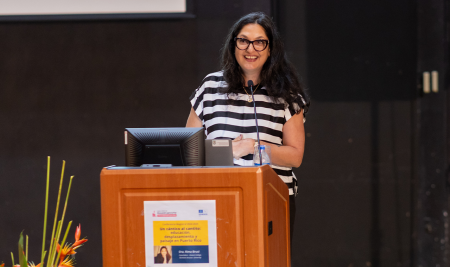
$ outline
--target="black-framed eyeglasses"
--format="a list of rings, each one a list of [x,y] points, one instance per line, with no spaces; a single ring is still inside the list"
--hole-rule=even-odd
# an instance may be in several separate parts
[[[270,41],[262,39],[251,41],[247,40],[249,39],[235,37],[234,40],[236,44],[236,47],[240,50],[246,50],[249,48],[250,44],[252,44],[255,51],[260,52],[266,49]]]

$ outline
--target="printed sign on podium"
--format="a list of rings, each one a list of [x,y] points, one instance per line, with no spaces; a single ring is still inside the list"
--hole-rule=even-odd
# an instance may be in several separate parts
[[[217,267],[217,255],[216,220],[215,200],[191,200],[187,201],[144,201],[145,235],[145,243],[146,267],[157,266],[160,264],[168,264],[172,266],[197,267]]]

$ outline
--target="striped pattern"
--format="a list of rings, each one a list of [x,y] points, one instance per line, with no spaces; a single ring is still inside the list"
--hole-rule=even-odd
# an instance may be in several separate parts
[[[257,139],[256,126],[254,116],[254,110],[253,103],[249,103],[247,94],[243,91],[242,94],[234,95],[230,95],[230,100],[223,92],[227,85],[223,78],[222,72],[216,72],[206,76],[201,85],[190,97],[191,104],[197,114],[202,121],[205,128],[207,139],[233,139],[243,133],[243,138],[248,138]],[[282,145],[282,134],[283,126],[291,117],[296,112],[291,108],[285,108],[284,101],[279,104],[274,104],[268,95],[265,87],[257,89],[254,93],[261,142],[263,141],[277,145]],[[288,185],[290,194],[293,195],[296,180],[291,168],[272,165],[271,166],[284,182]],[[253,155],[251,154],[241,158],[238,160],[234,159],[235,164],[241,166],[253,166]]]

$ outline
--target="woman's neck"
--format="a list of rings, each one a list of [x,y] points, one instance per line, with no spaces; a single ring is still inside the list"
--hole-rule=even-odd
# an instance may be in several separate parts
[[[244,86],[248,86],[248,81],[251,80],[252,80],[254,85],[255,85],[260,83],[260,72],[256,73],[248,74],[244,74],[245,83]]]

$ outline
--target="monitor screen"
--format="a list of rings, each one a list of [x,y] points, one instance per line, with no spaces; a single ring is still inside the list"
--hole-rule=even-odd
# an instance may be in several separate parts
[[[205,137],[204,128],[127,128],[125,131],[125,140],[126,166],[139,166],[147,164],[157,165],[170,164],[173,166],[204,166],[205,160],[204,143]]]

